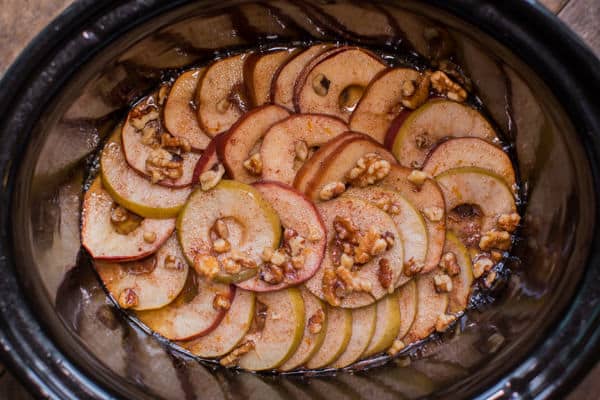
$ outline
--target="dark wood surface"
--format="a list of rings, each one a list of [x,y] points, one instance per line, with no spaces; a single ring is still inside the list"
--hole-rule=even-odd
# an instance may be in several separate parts
[[[0,0],[0,77],[23,48],[44,26],[70,4],[73,0]],[[600,58],[600,0],[541,0],[540,2],[572,28],[592,49]],[[600,363],[592,369],[569,397],[568,400],[597,400],[600,396]],[[0,365],[0,400],[5,399],[18,400],[31,398],[10,372]]]

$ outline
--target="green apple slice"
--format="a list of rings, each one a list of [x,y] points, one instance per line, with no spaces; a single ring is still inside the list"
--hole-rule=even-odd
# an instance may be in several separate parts
[[[96,178],[84,196],[81,224],[81,236],[82,244],[93,258],[116,262],[123,261],[131,261],[143,258],[155,252],[171,235],[175,228],[175,219],[141,219],[133,224],[140,223],[128,234],[119,233],[111,221],[111,213],[115,204],[112,198],[103,188],[100,178]],[[144,239],[146,233],[153,234],[155,239],[151,242]]]
[[[115,299],[120,299],[120,295],[126,290],[134,292],[137,299],[136,303],[130,309],[139,310],[148,310],[160,308],[168,304],[176,298],[182,290],[185,284],[188,272],[188,266],[183,257],[176,236],[172,235],[156,254],[142,260],[119,263],[96,261],[95,268],[104,284]]]
[[[404,340],[405,344],[416,342],[425,338],[435,331],[435,327],[439,317],[446,313],[448,307],[449,299],[448,293],[438,293],[434,283],[434,276],[438,271],[434,270],[426,274],[420,275],[416,278],[417,288],[417,295],[418,303],[416,315],[410,330]]]
[[[247,88],[251,106],[256,107],[271,102],[271,86],[272,80],[277,71],[299,50],[292,47],[292,49],[278,50],[268,52],[263,54],[255,53],[251,54],[246,60],[244,66],[244,82]]]
[[[224,317],[216,328],[211,332],[192,341],[184,342],[179,344],[195,355],[206,358],[214,358],[222,356],[230,352],[239,344],[250,328],[255,314],[255,293],[238,288],[234,290],[235,292],[231,306]]]
[[[305,311],[302,296],[297,288],[289,288],[281,291],[260,293],[256,295],[257,301],[267,308],[263,327],[260,331],[248,334],[245,339],[254,342],[254,348],[240,358],[238,366],[245,369],[256,371],[274,369],[286,362],[294,353],[302,341],[305,323]]]
[[[450,137],[477,137],[492,142],[497,140],[494,129],[486,119],[476,110],[464,104],[446,100],[434,100],[426,103],[413,112],[400,127],[393,144],[392,151],[397,158],[403,165],[414,168],[420,168],[423,164],[428,153],[440,140]]]
[[[398,335],[401,324],[401,320],[403,316],[401,313],[399,298],[399,292],[395,291],[394,293],[379,300],[376,304],[376,322],[375,331],[368,346],[362,355],[362,358],[366,358],[375,354],[382,352],[391,346]]]
[[[122,147],[120,128],[119,126],[106,144],[101,154],[100,163],[103,187],[115,201],[125,208],[145,218],[155,218],[162,219],[175,217],[183,206],[191,192],[189,187],[176,189],[153,184],[148,180],[140,175],[127,164]]]
[[[352,310],[335,307],[327,306],[327,322],[325,338],[319,350],[310,358],[306,364],[307,369],[317,369],[325,367],[335,361],[342,353],[346,349],[353,331],[352,326]]]
[[[366,350],[375,332],[377,317],[377,313],[376,304],[360,308],[356,308],[352,310],[352,333],[349,341],[345,349],[340,355],[330,366],[334,368],[343,368],[357,361]]]
[[[309,292],[306,288],[302,287],[300,290],[304,302],[305,312],[305,326],[302,341],[294,354],[284,363],[278,368],[283,371],[289,371],[297,368],[303,365],[319,350],[325,339],[327,328],[327,309],[326,304]],[[324,317],[320,325],[320,331],[316,333],[311,333],[311,318],[319,318],[319,313]]]
[[[256,188],[239,182],[227,180],[222,180],[211,191],[196,190],[190,197],[184,208],[181,212],[177,221],[177,232],[185,257],[192,266],[199,256],[213,255],[213,245],[211,235],[211,230],[217,220],[222,220],[227,226],[230,237],[227,239],[230,243],[231,248],[251,259],[258,265],[262,262],[260,256],[265,247],[275,248],[279,245],[281,230],[281,224],[278,214],[264,198]],[[216,256],[219,261],[227,257],[231,257],[230,251]],[[226,278],[224,271],[221,280]]]
[[[418,307],[418,297],[416,281],[413,279],[397,289],[398,295],[398,300],[401,318],[401,322],[397,337],[398,340],[402,340],[410,330],[416,316]]]
[[[453,138],[438,145],[431,153],[428,157],[422,170],[432,176],[438,175],[450,169],[465,167],[478,167],[489,171],[503,178],[510,188],[515,188],[516,182],[514,169],[511,161],[507,154],[499,147],[479,138]]]
[[[344,196],[351,196],[377,205],[384,204],[389,207],[393,206],[397,208],[397,212],[392,213],[389,209],[387,211],[395,223],[403,243],[405,265],[411,260],[421,263],[425,263],[428,246],[428,234],[425,220],[416,208],[398,192],[376,186],[371,186],[364,188],[351,188],[344,193]],[[394,286],[398,287],[406,283],[410,278],[403,273],[401,273]]]
[[[457,313],[465,310],[468,304],[471,288],[473,281],[473,273],[471,259],[468,249],[465,246],[452,232],[447,232],[444,253],[451,252],[456,256],[457,262],[460,268],[460,272],[456,276],[451,276],[452,280],[452,289],[449,295],[449,306],[448,308],[450,313]]]

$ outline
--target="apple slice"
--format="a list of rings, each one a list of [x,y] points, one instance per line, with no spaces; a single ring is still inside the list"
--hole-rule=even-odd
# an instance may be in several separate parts
[[[398,335],[401,324],[401,320],[404,316],[401,313],[398,290],[393,293],[379,300],[376,304],[376,320],[375,331],[368,346],[363,353],[361,358],[365,358],[381,352],[385,350],[391,346]]]
[[[238,287],[258,292],[279,290],[283,288],[301,283],[311,278],[316,272],[320,265],[324,255],[326,244],[326,230],[322,218],[314,205],[303,195],[291,187],[277,182],[261,182],[254,185],[261,195],[272,207],[279,216],[283,228],[295,231],[299,236],[305,239],[305,244],[301,254],[305,260],[301,269],[295,270],[294,275],[286,276],[283,282],[276,284],[270,284],[256,276],[250,279],[237,283]]]
[[[305,326],[302,341],[294,354],[284,363],[278,368],[283,371],[289,371],[297,368],[305,364],[314,354],[318,352],[325,339],[327,328],[327,305],[310,293],[305,287],[300,288],[305,308]],[[315,334],[310,330],[319,330]]]
[[[384,144],[384,147],[391,150],[401,126],[412,113],[414,111],[407,108],[403,108],[398,114],[395,118],[390,124],[385,136],[383,144]]]
[[[232,286],[214,282],[198,276],[190,270],[188,278],[182,291],[174,301],[160,309],[135,312],[139,320],[155,332],[168,339],[175,341],[190,340],[208,334],[217,327],[228,311],[213,305],[217,296],[232,302],[235,288]]]
[[[263,54],[255,53],[251,54],[246,60],[243,71],[244,75],[244,82],[247,88],[249,100],[252,107],[256,107],[271,102],[271,83],[274,76],[281,66],[285,64],[299,49],[291,48],[293,49],[277,50],[268,52]]]
[[[130,111],[124,124],[122,130],[121,138],[124,152],[127,163],[140,174],[149,178],[151,178],[147,168],[147,163],[156,147],[160,145],[161,140],[160,135],[163,132],[159,120],[151,121],[145,125],[144,129],[137,129],[135,125],[136,117],[141,114],[151,105],[158,104],[158,94],[153,94],[143,99]],[[181,188],[191,185],[194,168],[202,154],[192,152],[172,151],[166,148],[173,158],[181,159],[183,175],[176,179],[166,178],[157,182],[159,185],[176,188]],[[145,144],[144,136],[147,129],[151,129],[154,131],[152,140],[155,144]],[[159,112],[162,107],[159,107],[156,112],[157,118]],[[154,127],[150,126],[151,123],[159,124]]]
[[[330,364],[336,360],[346,348],[350,340],[352,333],[352,311],[347,309],[336,307],[327,306],[327,322],[325,338],[319,350],[310,358],[306,364],[307,369],[317,369],[322,368]]]
[[[217,151],[220,158],[223,162],[226,170],[231,177],[238,181],[246,183],[251,183],[259,179],[263,168],[252,171],[248,170],[244,165],[246,161],[256,154],[260,156],[259,147],[263,137],[271,126],[289,116],[289,112],[283,107],[276,105],[264,105],[249,112],[237,121],[231,128],[218,147]]]
[[[371,203],[380,207],[387,207],[386,212],[391,216],[395,223],[403,243],[404,249],[404,264],[406,265],[411,260],[420,263],[424,263],[426,259],[428,247],[428,237],[427,226],[424,218],[415,207],[398,192],[375,186],[371,186],[364,188],[351,188],[344,193],[344,196],[351,196]],[[406,283],[410,278],[402,273],[394,285],[398,287]]]
[[[448,170],[436,177],[445,199],[446,209],[454,216],[460,217],[460,213],[451,212],[461,205],[475,206],[481,211],[480,234],[495,229],[498,217],[503,214],[511,214],[516,212],[516,205],[512,192],[501,177],[486,170],[474,167],[465,167]],[[461,239],[473,228],[462,226],[460,219],[452,224],[458,228],[456,232]]]
[[[235,249],[237,253],[258,265],[262,262],[260,256],[265,248],[273,248],[278,246],[280,240],[281,226],[278,214],[264,198],[257,189],[239,182],[227,180],[223,180],[208,192],[198,189],[192,194],[181,212],[177,221],[177,229],[179,240],[186,258],[192,266],[203,257],[216,257],[220,266],[225,259],[233,256],[230,251],[218,253],[214,250],[211,232],[217,220],[222,221],[226,226],[229,233],[228,241],[231,249]],[[233,282],[237,281],[238,276],[228,274],[220,269],[213,278],[222,281]],[[240,278],[248,279],[248,275],[242,274]],[[257,268],[249,268],[255,275]]]
[[[192,180],[192,185],[198,185],[200,181],[200,176],[205,172],[211,169],[215,168],[220,161],[216,150],[218,146],[219,141],[222,140],[225,135],[225,132],[214,137],[209,144],[198,161],[194,169]]]
[[[125,220],[121,224],[131,222],[131,226],[127,227],[128,233],[117,231],[118,227],[111,220],[111,215],[116,205],[108,193],[102,188],[101,178],[96,178],[84,196],[82,211],[81,229],[82,245],[90,254],[93,258],[101,260],[108,260],[116,262],[123,261],[131,261],[143,258],[155,252],[169,237],[173,233],[175,226],[175,219],[144,219],[128,213],[124,215]],[[144,236],[154,235],[153,241],[144,240]]]
[[[292,184],[297,171],[305,160],[300,160],[296,150],[299,145],[305,145],[306,150],[314,149],[323,145],[349,129],[347,125],[337,118],[319,114],[295,114],[275,124],[268,130],[263,139],[260,151],[261,159],[263,164],[262,171],[262,179],[277,181],[287,184]]]
[[[119,303],[123,307],[139,310],[148,310],[160,308],[168,304],[178,296],[184,286],[188,272],[188,266],[183,258],[176,236],[172,236],[154,255],[142,260],[122,263],[95,261],[95,268],[107,289]],[[128,307],[120,301],[123,293],[131,293],[135,293],[136,300],[134,305]]]
[[[437,273],[436,269],[426,274],[420,275],[416,278],[418,306],[416,315],[412,325],[404,340],[405,344],[416,342],[425,338],[435,331],[435,327],[439,317],[445,314],[448,307],[449,299],[448,293],[438,293],[434,283],[434,277]]]
[[[305,50],[297,54],[292,57],[276,71],[271,84],[270,98],[273,103],[278,104],[290,110],[294,110],[293,98],[294,92],[294,87],[295,83],[303,69],[311,60],[328,50],[333,46],[329,44],[318,44],[312,46]]]
[[[199,357],[210,358],[214,358],[222,356],[230,352],[239,344],[250,328],[255,314],[255,293],[236,288],[231,306],[224,317],[216,328],[208,334],[193,340],[180,343],[180,345]]]
[[[457,263],[460,267],[460,271],[457,275],[451,276],[452,280],[452,289],[449,295],[449,305],[448,309],[450,313],[457,313],[465,310],[468,304],[471,290],[471,286],[473,282],[473,273],[471,259],[468,249],[464,245],[453,232],[446,232],[446,242],[444,252],[452,252],[456,257]]]
[[[408,201],[417,208],[419,212],[423,215],[428,235],[428,239],[427,243],[428,247],[423,272],[428,272],[437,266],[440,260],[444,246],[446,225],[444,196],[441,189],[435,180],[427,178],[420,188],[409,181],[408,178],[413,170],[396,165],[392,165],[390,172],[381,182],[381,186],[398,192]],[[434,210],[441,211],[440,219],[438,220],[429,214]]]
[[[362,95],[364,89],[376,74],[387,67],[382,60],[374,54],[362,48],[347,48],[347,49],[331,55],[315,65],[302,82],[297,82],[297,89],[294,101],[296,110],[302,113],[315,113],[320,112],[336,116],[347,122],[351,114]]]
[[[397,340],[402,340],[410,330],[416,315],[418,307],[418,300],[417,285],[415,280],[411,280],[397,289],[401,321],[400,327],[397,336]]]
[[[200,128],[194,106],[194,97],[199,80],[206,70],[205,68],[199,68],[190,70],[181,74],[174,82],[167,98],[164,108],[163,115],[165,127],[172,135],[186,139],[194,150],[204,150],[210,141],[210,137]]]
[[[334,362],[330,364],[330,367],[337,368],[343,368],[353,363],[358,360],[368,347],[376,328],[377,314],[377,309],[375,304],[360,308],[356,308],[352,310],[352,334],[346,348]]]
[[[377,227],[378,232],[390,232],[396,239],[396,244],[384,253],[374,257],[356,271],[356,277],[370,282],[372,289],[370,293],[355,291],[340,299],[340,306],[346,308],[357,308],[369,305],[389,293],[389,288],[384,288],[379,279],[379,260],[386,259],[389,263],[392,276],[392,282],[396,282],[398,276],[402,273],[403,251],[400,238],[395,224],[391,217],[374,205],[355,198],[347,197],[343,198],[337,198],[324,203],[320,203],[317,207],[322,217],[328,232],[326,253],[320,267],[312,278],[306,282],[306,286],[313,294],[322,299],[326,300],[323,290],[323,279],[324,271],[334,269],[332,252],[334,251],[335,232],[333,228],[334,220],[338,217],[348,219],[362,232],[367,232],[371,226]]]
[[[500,148],[484,140],[477,138],[453,138],[438,145],[427,158],[423,167],[423,171],[433,176],[440,174],[450,169],[464,167],[476,167],[484,169],[502,177],[510,188],[516,188],[515,172],[511,161],[507,154]]]
[[[392,152],[403,165],[415,168],[421,168],[428,154],[441,139],[452,137],[477,137],[495,143],[497,139],[494,129],[486,119],[476,110],[467,105],[447,100],[432,100],[413,111],[400,127],[393,145]]]
[[[290,288],[280,291],[256,294],[258,304],[266,308],[266,315],[264,319],[264,325],[261,330],[248,334],[245,340],[254,342],[254,348],[240,358],[238,366],[245,369],[256,371],[274,369],[286,362],[294,353],[302,341],[305,323],[305,311],[302,297],[298,288]]]
[[[373,78],[351,116],[349,124],[353,131],[361,132],[371,136],[378,142],[383,143],[387,132],[392,122],[399,114],[403,108],[401,104],[403,97],[403,88],[407,83],[411,83],[417,80],[420,75],[418,71],[406,68],[391,68],[381,72]]]
[[[209,135],[213,136],[230,128],[247,109],[248,107],[243,78],[243,64],[250,53],[244,53],[218,60],[208,67],[197,86],[196,95],[196,100],[198,120],[201,129]]]
[[[152,184],[149,180],[141,176],[127,164],[121,143],[120,128],[119,127],[107,142],[101,154],[100,163],[102,178],[102,185],[115,201],[125,208],[145,218],[158,218],[162,219],[176,217],[191,192],[189,187],[175,189]]]
[[[348,183],[347,173],[355,167],[358,160],[367,154],[372,153],[378,154],[382,158],[392,164],[396,164],[396,160],[392,154],[368,136],[364,136],[342,143],[326,160],[321,171],[308,183],[307,196],[312,200],[316,202],[321,201],[320,194],[324,186],[333,182],[337,182]]]

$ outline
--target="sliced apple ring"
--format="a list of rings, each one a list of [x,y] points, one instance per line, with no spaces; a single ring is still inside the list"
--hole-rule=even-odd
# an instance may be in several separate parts
[[[297,368],[305,364],[320,348],[324,341],[327,330],[327,305],[310,293],[305,287],[300,288],[304,304],[305,310],[305,326],[302,341],[294,354],[284,363],[278,368],[283,371],[289,371]]]
[[[385,136],[393,121],[403,109],[401,102],[403,98],[403,88],[407,83],[411,83],[418,80],[420,75],[417,70],[406,68],[391,68],[381,72],[372,80],[352,114],[349,122],[350,128],[354,131],[365,133],[380,143],[384,143]]]
[[[172,237],[153,255],[141,260],[121,263],[96,261],[95,268],[104,284],[108,290],[118,302],[121,307],[137,310],[150,310],[159,308],[168,304],[176,298],[184,287],[188,272],[188,266],[183,257],[175,236]],[[128,294],[136,297],[130,306],[120,298]]]
[[[293,98],[294,94],[294,87],[295,83],[303,69],[311,60],[331,48],[329,44],[314,45],[303,51],[295,55],[279,68],[274,75],[271,86],[270,98],[273,103],[283,106],[290,110],[294,110]]]
[[[438,175],[450,169],[464,167],[476,167],[484,169],[502,177],[510,188],[516,188],[516,182],[514,169],[511,161],[507,154],[499,147],[479,138],[454,138],[437,145],[427,158],[423,167],[423,171],[433,176]]]
[[[468,304],[471,291],[471,286],[473,282],[473,273],[471,259],[468,249],[465,246],[452,232],[447,232],[444,253],[450,252],[454,254],[457,263],[460,269],[458,274],[451,276],[452,282],[452,289],[449,295],[449,305],[448,309],[450,313],[458,313],[465,310]]]
[[[262,142],[260,152],[262,163],[262,178],[266,180],[278,181],[287,184],[292,184],[297,171],[305,162],[311,150],[322,146],[326,143],[348,130],[347,124],[337,118],[319,114],[294,114],[272,126],[265,135]]]
[[[191,341],[181,342],[180,345],[199,357],[212,358],[223,356],[231,351],[239,344],[250,328],[255,314],[255,296],[253,292],[248,291],[238,288],[235,291],[231,306],[217,327],[208,334]]]
[[[410,115],[399,128],[393,144],[392,151],[397,158],[403,165],[413,168],[421,168],[428,154],[440,140],[452,137],[477,137],[492,142],[497,141],[496,133],[488,121],[476,110],[464,104],[446,100],[433,100],[426,103],[414,111]]]
[[[385,69],[386,65],[374,54],[360,48],[348,48],[344,50],[333,54],[316,65],[307,75],[305,80],[298,86],[297,95],[295,102],[296,110],[303,113],[323,113],[336,116],[347,122],[351,114],[363,93],[364,89],[377,73]]]
[[[428,237],[427,226],[424,218],[416,208],[398,192],[375,186],[370,186],[365,188],[352,188],[346,191],[343,195],[358,198],[376,205],[388,213],[394,221],[401,237],[404,248],[404,265],[411,262],[425,263],[428,249]],[[398,287],[406,283],[411,278],[402,273],[394,286]]]
[[[441,257],[445,240],[446,222],[444,197],[441,189],[434,179],[427,178],[419,188],[408,180],[412,170],[396,165],[392,165],[390,172],[383,180],[380,185],[383,187],[396,191],[417,208],[424,217],[428,235],[427,247],[428,246],[423,272],[428,272],[437,266]]]
[[[285,108],[275,105],[265,105],[248,112],[233,125],[227,134],[219,144],[217,150],[219,157],[223,162],[226,170],[231,177],[239,182],[250,183],[257,181],[260,177],[262,172],[262,160],[260,156],[259,148],[263,137],[272,125],[288,117],[289,113]],[[256,157],[259,159],[254,162],[252,157]]]
[[[319,350],[310,358],[306,364],[307,369],[317,369],[322,368],[334,362],[346,348],[352,334],[352,311],[348,309],[344,309],[336,307],[327,306],[327,315],[328,319],[324,341]]]
[[[219,60],[210,65],[198,84],[196,92],[196,102],[198,119],[201,129],[209,135],[213,136],[230,128],[246,110],[248,106],[243,79],[243,64],[250,53],[244,53]]]
[[[193,69],[183,73],[176,79],[171,88],[165,104],[163,114],[165,127],[172,135],[186,139],[194,150],[204,150],[207,146],[211,139],[200,127],[197,117],[196,112],[193,107],[193,103],[199,80],[205,72],[205,68]]]
[[[140,321],[153,331],[170,340],[176,341],[191,340],[209,333],[217,327],[227,313],[226,308],[215,307],[216,297],[228,302],[233,300],[234,287],[229,285],[214,282],[203,278],[190,271],[185,286],[177,298],[171,303],[160,309],[135,312]]]
[[[449,302],[449,298],[448,293],[438,293],[434,283],[434,276],[438,273],[436,269],[427,274],[420,275],[416,278],[418,306],[416,315],[412,325],[404,340],[405,344],[416,342],[425,338],[435,331],[438,319],[446,313]]]
[[[93,258],[101,260],[108,260],[116,262],[125,261],[131,261],[143,258],[153,253],[164,244],[175,229],[175,219],[145,219],[123,210],[118,216],[122,221],[116,223],[112,222],[114,211],[116,205],[108,192],[103,189],[100,177],[96,178],[84,196],[82,211],[81,229],[82,245],[90,254]],[[145,236],[154,240],[144,240]]]
[[[121,143],[120,128],[118,128],[105,145],[100,158],[100,163],[103,187],[115,201],[125,208],[145,218],[157,218],[162,219],[175,217],[183,206],[191,192],[189,187],[176,189],[152,184],[149,180],[141,176],[127,164]]]
[[[377,313],[375,304],[360,308],[356,308],[352,310],[352,334],[346,348],[334,362],[330,364],[330,367],[337,368],[343,368],[353,363],[358,360],[367,348],[376,329]]]
[[[315,295],[323,300],[327,300],[323,288],[323,276],[325,270],[335,270],[332,253],[334,251],[335,231],[333,227],[336,217],[348,220],[354,224],[359,231],[368,231],[371,226],[376,227],[380,233],[389,232],[395,237],[395,243],[390,249],[383,253],[375,256],[356,271],[356,278],[368,281],[371,287],[371,292],[359,291],[353,291],[340,299],[340,306],[344,308],[357,308],[369,305],[389,293],[394,283],[402,272],[403,252],[400,236],[392,218],[374,205],[355,198],[345,197],[321,203],[317,207],[322,217],[328,232],[326,253],[320,267],[312,278],[306,282],[307,288]],[[391,286],[385,288],[379,280],[380,260],[387,259],[391,272]]]
[[[296,288],[290,288],[280,291],[256,294],[258,304],[266,307],[266,314],[264,318],[264,326],[259,331],[248,334],[244,340],[254,342],[254,348],[239,358],[238,366],[245,369],[255,371],[275,369],[287,361],[300,345],[303,335],[305,323],[305,309],[300,291]]]
[[[260,182],[253,186],[260,192],[262,196],[272,207],[278,215],[283,228],[294,232],[303,239],[303,248],[299,251],[303,261],[302,267],[294,270],[293,274],[286,274],[282,283],[275,284],[266,283],[259,275],[236,284],[241,288],[258,292],[279,290],[292,285],[296,285],[310,279],[316,272],[320,265],[324,255],[326,244],[326,230],[322,218],[313,203],[293,188],[276,182]]]
[[[398,290],[379,300],[376,304],[376,319],[375,330],[367,348],[364,351],[361,358],[366,358],[381,352],[385,350],[391,346],[398,335],[401,324],[401,319],[404,317],[401,313]]]
[[[234,282],[247,279],[257,273],[257,267],[261,262],[260,256],[265,248],[276,248],[280,243],[281,223],[277,213],[256,188],[235,181],[223,180],[208,192],[198,189],[192,194],[181,212],[177,221],[177,232],[186,260],[196,268],[202,270],[204,261],[210,264],[209,260],[218,263],[218,271],[208,273],[213,279],[224,282]],[[254,268],[246,268],[252,274],[245,274],[245,268],[237,273],[226,273],[221,266],[229,258],[235,258],[231,251],[216,252],[211,232],[217,221],[221,221],[227,227],[228,237],[223,238],[236,253],[250,263],[254,262]]]
[[[220,161],[217,153],[217,149],[219,141],[222,140],[225,135],[225,132],[214,137],[209,144],[198,161],[194,169],[192,180],[192,185],[196,185],[199,184],[201,175],[208,170],[216,168]]]
[[[410,330],[414,321],[418,307],[418,300],[417,285],[414,279],[397,289],[399,306],[400,310],[401,322],[397,337],[398,340],[402,340]]]
[[[244,75],[244,82],[248,90],[248,96],[252,107],[256,107],[271,102],[271,85],[272,79],[281,66],[285,64],[299,49],[291,48],[293,49],[277,50],[262,54],[256,53],[251,54],[246,60],[243,71]]]

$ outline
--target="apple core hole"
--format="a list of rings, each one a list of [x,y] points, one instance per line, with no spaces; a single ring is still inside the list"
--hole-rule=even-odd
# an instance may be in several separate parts
[[[341,91],[338,101],[339,101],[339,107],[342,112],[352,113],[356,107],[364,92],[364,87],[360,85],[349,85]]]
[[[481,229],[483,217],[483,213],[480,207],[474,204],[461,204],[449,211],[447,215],[447,229],[454,232],[467,246],[477,246],[481,235]]]

